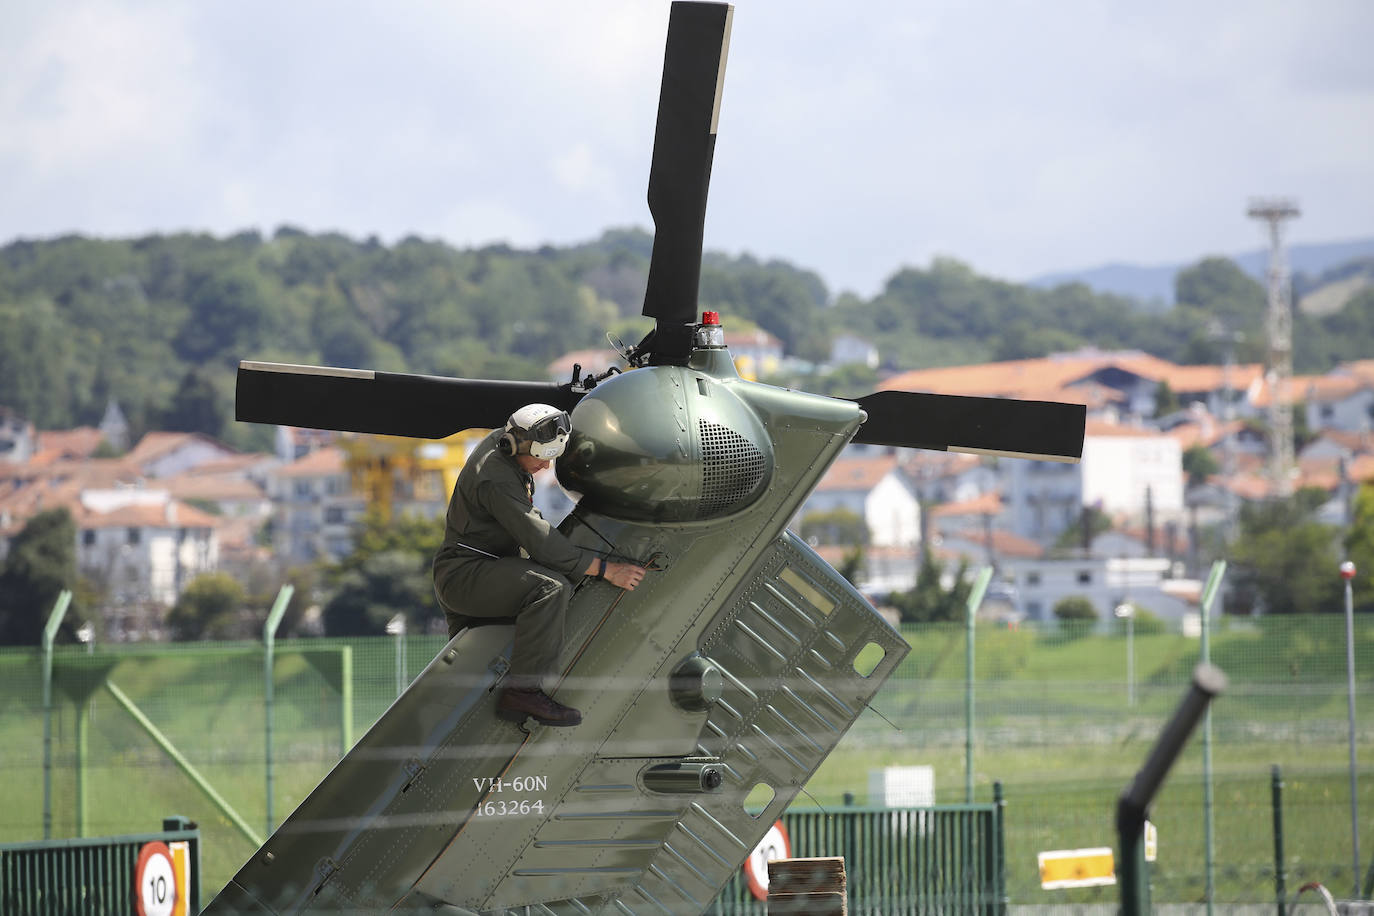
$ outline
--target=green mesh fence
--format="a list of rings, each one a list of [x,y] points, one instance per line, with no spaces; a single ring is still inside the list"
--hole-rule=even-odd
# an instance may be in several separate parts
[[[1123,633],[978,627],[975,638],[973,766],[976,802],[989,802],[994,779],[1005,786],[1006,885],[1012,904],[1057,907],[1116,902],[1115,887],[1046,891],[1040,887],[1035,859],[1040,851],[1116,845],[1113,818],[1116,797],[1136,772],[1188,684],[1200,641],[1176,632],[1134,632],[1134,684],[1127,684],[1127,639]],[[266,732],[264,646],[250,643],[56,648],[51,723],[51,837],[129,833],[170,812],[187,815],[202,827],[205,894],[212,897],[255,849],[251,840],[105,687],[107,680],[135,706],[243,822],[259,835],[266,834]],[[1352,895],[1344,624],[1340,614],[1221,622],[1212,634],[1212,660],[1228,674],[1231,688],[1212,706],[1216,902],[1262,903],[1274,900],[1270,766],[1283,767],[1288,889],[1317,879],[1345,898]],[[272,760],[274,820],[283,820],[396,696],[398,654],[404,681],[418,673],[444,644],[443,637],[389,637],[282,641],[275,646]],[[939,804],[965,802],[965,629],[961,626],[905,627],[913,652],[807,786],[798,803],[823,809],[868,804],[868,773],[886,765],[931,765]],[[0,763],[6,782],[0,814],[0,843],[44,839],[44,717],[39,648],[0,650]],[[1205,889],[1202,736],[1199,729],[1154,804],[1160,854],[1152,872],[1154,903],[1202,901]],[[1374,765],[1374,621],[1356,620],[1358,755],[1363,770]],[[1374,824],[1374,779],[1361,781],[1359,807],[1364,824]],[[1360,837],[1366,860],[1374,848],[1374,828]]]

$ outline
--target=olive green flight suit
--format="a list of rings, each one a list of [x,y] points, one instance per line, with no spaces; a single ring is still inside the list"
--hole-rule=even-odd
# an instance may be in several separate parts
[[[498,428],[477,444],[459,475],[447,511],[444,541],[433,562],[434,586],[452,637],[468,623],[464,617],[493,618],[514,617],[516,630],[508,686],[531,688],[541,687],[543,678],[553,674],[564,635],[564,617],[572,589],[569,578],[582,575],[598,554],[575,545],[543,518],[533,503],[534,479],[497,446],[504,430]]]

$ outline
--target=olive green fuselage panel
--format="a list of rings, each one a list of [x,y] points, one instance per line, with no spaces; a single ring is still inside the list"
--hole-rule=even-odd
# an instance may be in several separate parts
[[[583,710],[578,728],[523,730],[494,716],[495,690],[510,653],[511,627],[493,626],[460,632],[249,862],[207,912],[303,912],[423,907],[439,902],[480,913],[543,902],[556,912],[698,912],[705,908],[836,744],[907,651],[905,643],[862,597],[784,526],[863,419],[853,403],[711,376],[755,411],[773,446],[766,486],[744,509],[725,517],[665,524],[609,518],[579,506],[559,528],[581,545],[657,567],[633,593],[594,579],[580,582],[570,605],[557,699]],[[767,802],[745,810],[745,798]]]

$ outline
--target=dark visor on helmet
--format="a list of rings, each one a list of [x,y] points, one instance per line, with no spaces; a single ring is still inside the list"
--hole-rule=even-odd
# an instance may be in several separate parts
[[[561,412],[544,418],[532,425],[529,430],[529,436],[531,440],[541,443],[547,443],[553,441],[562,435],[567,435],[570,431],[569,419],[566,413]]]

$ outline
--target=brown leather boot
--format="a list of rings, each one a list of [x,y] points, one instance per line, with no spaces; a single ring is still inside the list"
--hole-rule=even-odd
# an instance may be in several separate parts
[[[583,719],[580,711],[559,703],[539,689],[508,687],[501,690],[496,703],[496,715],[503,720],[521,723],[530,718],[543,725],[554,727],[569,727],[579,725]]]

